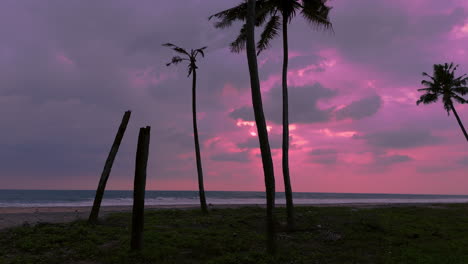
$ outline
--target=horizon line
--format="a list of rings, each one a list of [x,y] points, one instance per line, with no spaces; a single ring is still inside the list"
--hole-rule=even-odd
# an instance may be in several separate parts
[[[376,193],[344,192],[299,192],[293,191],[293,193],[307,193],[330,194],[377,194],[400,195],[431,195],[454,196],[468,196],[468,194],[453,194],[431,193],[433,194],[427,193]],[[0,189],[0,191],[93,191],[97,191],[93,189],[16,189]],[[205,190],[205,192],[265,192],[264,190],[260,191],[256,191],[226,190]],[[148,191],[158,191],[165,192],[163,191],[172,192],[181,192],[185,191],[190,192],[198,192],[198,190],[145,190]],[[134,191],[130,189],[125,190],[112,189],[104,191]],[[284,191],[275,191],[275,193],[284,193]]]

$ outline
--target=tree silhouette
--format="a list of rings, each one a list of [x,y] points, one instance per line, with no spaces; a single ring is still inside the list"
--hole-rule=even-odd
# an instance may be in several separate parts
[[[254,32],[255,8],[255,0],[248,0],[248,13],[246,27],[246,34],[247,56],[248,61],[251,86],[252,99],[257,129],[259,140],[265,179],[267,202],[267,245],[268,251],[273,255],[276,251],[276,238],[274,214],[275,200],[275,182],[272,158],[268,138],[267,128],[263,110],[260,85],[257,62],[257,58],[255,52],[255,36]]]
[[[426,92],[416,102],[418,106],[421,103],[426,104],[435,103],[441,96],[445,111],[446,109],[448,116],[452,110],[463,132],[467,141],[468,141],[468,135],[454,107],[453,100],[462,104],[467,103],[468,101],[461,97],[462,96],[468,93],[468,87],[466,87],[468,80],[465,74],[459,77],[455,77],[455,71],[459,65],[454,66],[453,63],[446,63],[444,64],[435,64],[433,67],[433,76],[432,76],[423,71],[423,76],[427,76],[431,80],[424,80],[420,83],[427,88],[418,89],[418,91],[422,91]]]
[[[231,14],[229,10],[222,12],[228,12],[228,16],[241,16],[246,23],[242,26],[240,39],[246,46],[246,51],[248,63],[251,88],[252,101],[260,148],[262,160],[266,191],[267,209],[267,249],[270,254],[275,254],[276,250],[276,237],[274,213],[275,203],[275,182],[272,157],[269,143],[266,123],[263,108],[258,70],[257,58],[255,48],[255,34],[256,0],[249,0],[239,6],[243,12],[237,12],[235,8]],[[233,19],[226,22],[227,23],[232,23]],[[241,50],[232,50],[238,52]]]
[[[282,25],[283,53],[282,82],[282,104],[283,108],[282,115],[283,130],[282,141],[282,165],[285,190],[287,213],[287,221],[289,230],[294,228],[294,210],[292,192],[289,169],[289,116],[288,93],[287,75],[288,65],[288,25],[299,11],[303,18],[317,28],[327,29],[331,29],[332,25],[328,15],[331,8],[326,5],[327,0],[257,0],[256,26],[261,26],[265,24],[263,31],[257,45],[257,55],[269,47],[272,39],[278,35]],[[209,19],[214,17],[221,20],[215,24],[216,28],[225,28],[231,26],[234,21],[245,21],[246,3],[243,3],[237,6],[215,14],[209,17]],[[232,52],[240,52],[245,48],[246,36],[245,24],[241,29],[240,33],[236,39],[230,44]]]
[[[192,76],[192,109],[193,125],[195,146],[196,160],[198,179],[199,190],[199,194],[201,209],[204,214],[208,212],[204,188],[203,177],[203,173],[201,159],[200,148],[199,144],[197,123],[196,106],[196,88],[197,70],[196,59],[199,54],[204,58],[204,51],[207,47],[206,46],[198,49],[191,49],[189,52],[182,48],[171,43],[167,43],[162,45],[171,48],[181,55],[174,56],[170,62],[165,65],[169,66],[172,64],[176,65],[185,61],[189,62],[188,63],[188,77]]]

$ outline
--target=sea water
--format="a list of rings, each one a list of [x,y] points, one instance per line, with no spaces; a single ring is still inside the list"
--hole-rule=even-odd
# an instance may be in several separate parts
[[[293,194],[295,204],[335,204],[358,203],[433,203],[463,203],[468,202],[468,195],[431,195],[409,194],[381,194],[359,193],[326,193],[298,192]],[[93,202],[95,191],[89,190],[0,190],[0,207],[72,207],[91,206]],[[198,191],[146,191],[145,200],[145,205],[195,205],[199,203]],[[265,204],[265,192],[227,191],[206,191],[207,202],[211,204]],[[133,191],[123,191],[109,190],[105,192],[102,204],[104,206],[128,206],[133,204]],[[276,204],[285,204],[284,193],[280,192],[276,194]]]

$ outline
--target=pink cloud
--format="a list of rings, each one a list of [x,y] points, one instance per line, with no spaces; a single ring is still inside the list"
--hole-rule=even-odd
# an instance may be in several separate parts
[[[73,7],[55,11],[45,6],[31,17],[11,17],[13,24],[26,33],[6,39],[7,63],[1,64],[0,112],[4,113],[2,122],[17,130],[2,130],[3,145],[13,142],[18,148],[37,144],[36,152],[42,148],[41,141],[47,141],[52,156],[57,145],[68,146],[70,134],[76,138],[77,168],[104,159],[108,148],[109,133],[113,133],[121,111],[131,108],[134,112],[119,164],[109,184],[110,189],[130,189],[136,134],[139,126],[150,124],[154,129],[147,189],[166,189],[197,190],[191,122],[190,79],[186,78],[185,68],[166,69],[163,64],[170,55],[169,51],[159,46],[162,38],[189,46],[208,45],[206,58],[200,61],[198,94],[199,110],[198,114],[206,188],[210,190],[264,190],[261,160],[256,142],[256,127],[254,121],[230,116],[232,112],[245,106],[251,111],[251,98],[245,54],[231,54],[227,46],[239,29],[219,31],[206,21],[206,8],[181,8],[187,5],[197,6],[199,1],[178,2],[172,0],[156,17],[150,4],[142,8],[128,3],[108,12],[99,13],[106,8],[88,8],[94,30],[87,30]],[[453,115],[447,116],[441,104],[416,106],[423,71],[431,72],[433,63],[460,62],[459,74],[467,73],[468,50],[467,0],[405,0],[385,1],[363,0],[359,1],[334,1],[332,10],[335,34],[324,34],[310,30],[310,26],[298,20],[291,24],[288,80],[291,94],[299,90],[316,89],[318,93],[304,93],[303,100],[290,100],[290,109],[302,103],[298,116],[304,114],[301,120],[290,124],[291,145],[290,166],[294,191],[337,192],[452,193],[465,193],[468,180],[462,158],[468,156],[463,136]],[[278,39],[259,58],[261,83],[265,108],[273,108],[268,125],[278,191],[283,189],[281,166],[281,101],[271,95],[281,84],[282,42]],[[8,177],[7,187],[16,187],[27,181],[38,188],[62,188],[73,183],[76,188],[95,189],[97,173],[102,167],[100,163],[86,171],[71,172],[65,179],[63,171],[55,172],[53,167],[31,170],[42,177],[23,176],[16,182]],[[166,10],[186,10],[178,24],[163,24],[172,14]],[[1,167],[0,175],[30,175],[20,166],[10,166],[7,172]],[[220,1],[207,0],[206,6],[214,12],[231,4]],[[455,105],[463,121],[468,120],[467,105]],[[32,163],[39,157],[23,150],[23,154]],[[57,152],[56,159],[72,151],[66,149]],[[80,148],[87,145],[98,146],[99,151]],[[68,16],[50,16],[54,12]],[[130,25],[125,21],[138,21]]]

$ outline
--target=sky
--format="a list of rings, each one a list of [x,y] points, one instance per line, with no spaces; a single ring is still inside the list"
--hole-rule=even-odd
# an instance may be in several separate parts
[[[191,82],[185,65],[165,67],[175,53],[160,44],[171,42],[188,49],[207,46],[205,57],[198,60],[198,123],[206,190],[262,191],[265,187],[254,122],[246,55],[230,53],[229,44],[240,30],[240,23],[223,30],[215,29],[208,16],[238,4],[240,0],[129,1],[123,0],[46,0],[1,0],[0,9],[0,189],[95,189],[124,111],[131,110],[132,116],[108,181],[107,189],[129,190],[133,188],[136,146],[139,127],[152,126],[148,169],[147,190],[197,190],[197,182],[191,113]],[[460,128],[453,114],[447,115],[441,103],[416,106],[423,72],[432,73],[432,64],[450,62],[460,65],[457,76],[468,72],[468,0],[332,0],[327,3],[334,8],[329,12],[334,32],[317,31],[299,15],[289,24],[289,89],[291,146],[290,153],[290,169],[293,192],[316,192],[468,194],[468,149]],[[279,36],[258,59],[262,93],[274,163],[277,191],[284,191],[281,169],[281,90],[282,44]],[[468,126],[468,106],[456,105],[460,117]]]

